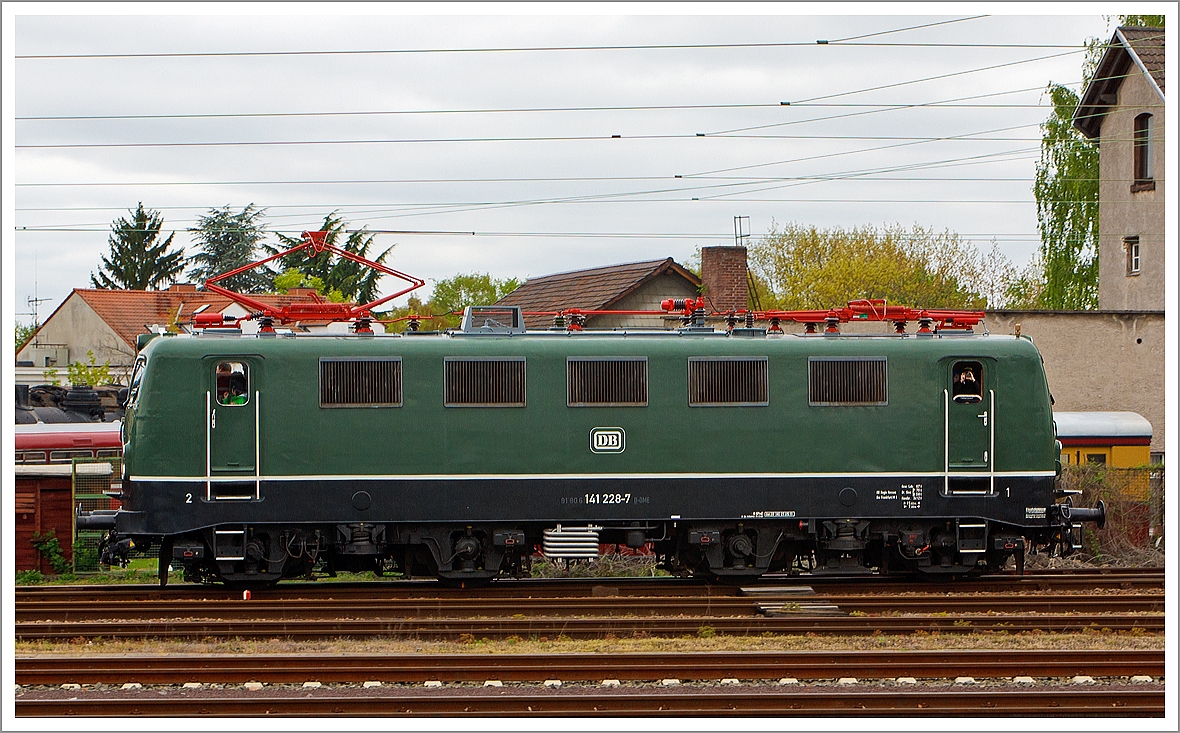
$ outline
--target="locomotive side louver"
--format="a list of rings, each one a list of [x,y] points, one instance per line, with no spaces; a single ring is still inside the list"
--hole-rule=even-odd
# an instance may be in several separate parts
[[[730,358],[690,357],[688,365],[688,397],[690,406],[768,406],[768,357],[736,357]]]
[[[585,406],[646,406],[648,401],[648,377],[646,357],[617,358],[570,357],[567,361],[567,405],[572,407]]]
[[[824,357],[810,357],[809,362],[809,403],[813,406],[858,405],[888,405],[887,378],[887,362],[885,357],[828,358]]]
[[[402,401],[401,358],[348,359],[322,358],[320,362],[320,406],[325,408],[340,407],[401,407]]]
[[[470,359],[447,357],[445,361],[445,406],[519,407],[524,407],[526,398],[525,379],[525,361],[523,357],[514,357]]]

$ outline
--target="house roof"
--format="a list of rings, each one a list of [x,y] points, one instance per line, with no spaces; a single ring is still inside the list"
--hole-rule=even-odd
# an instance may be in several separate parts
[[[668,272],[676,273],[695,286],[700,286],[700,279],[670,258],[665,259],[622,264],[554,274],[530,279],[496,304],[518,306],[525,312],[553,312],[564,309],[577,308],[585,310],[607,310],[653,279]],[[531,327],[545,326],[551,320],[546,316],[525,316],[526,324]]]
[[[137,335],[147,332],[147,325],[166,325],[178,321],[186,321],[199,306],[208,304],[210,309],[220,312],[234,303],[228,298],[207,292],[185,289],[175,289],[152,291],[75,288],[73,293],[80,297],[114,330],[116,334],[131,346],[135,347]],[[250,295],[261,301],[279,307],[292,303],[311,301],[312,297],[305,295]]]
[[[1164,52],[1165,48],[1165,33],[1163,28],[1122,26],[1117,28],[1095,71],[1094,75],[1084,91],[1073,119],[1074,126],[1089,138],[1097,138],[1105,115],[1116,102],[1118,88],[1131,70],[1136,68],[1148,78],[1164,102],[1165,76]]]
[[[1102,412],[1054,412],[1053,414],[1058,439],[1065,445],[1081,445],[1099,443],[1105,440],[1122,443],[1138,441],[1148,445],[1152,436],[1152,424],[1138,413],[1126,411]]]

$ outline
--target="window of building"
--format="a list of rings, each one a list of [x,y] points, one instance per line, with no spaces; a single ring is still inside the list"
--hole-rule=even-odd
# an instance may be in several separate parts
[[[1086,463],[1091,464],[1102,465],[1106,464],[1106,454],[1086,454]]]
[[[1139,275],[1141,266],[1139,235],[1124,237],[1123,243],[1126,254],[1126,274],[1129,276]]]
[[[1152,115],[1148,113],[1138,115],[1135,119],[1134,124],[1133,146],[1134,152],[1134,181],[1131,188],[1132,192],[1150,190],[1154,190],[1154,172],[1152,168],[1152,126]]]

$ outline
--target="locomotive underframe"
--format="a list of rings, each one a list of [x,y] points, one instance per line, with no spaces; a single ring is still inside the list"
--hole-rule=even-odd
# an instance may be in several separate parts
[[[472,581],[527,572],[531,557],[544,545],[544,532],[562,524],[595,526],[599,543],[651,548],[670,572],[739,578],[800,569],[818,573],[907,573],[960,574],[1001,568],[1013,557],[1020,568],[1026,546],[1067,545],[1074,527],[1055,502],[1052,476],[1001,477],[998,491],[957,496],[940,477],[891,475],[873,477],[608,479],[540,480],[528,477],[457,481],[291,480],[251,482],[256,498],[224,500],[204,481],[129,481],[124,485],[128,510],[120,511],[112,548],[123,538],[162,543],[162,555],[192,578],[261,586],[286,577],[310,577],[314,570],[396,570],[406,575]],[[583,497],[624,496],[649,499],[643,504],[574,502],[580,492]],[[733,512],[727,516],[701,516],[688,513],[700,502]],[[546,503],[562,509],[537,519]],[[654,513],[675,506],[681,513]],[[301,522],[290,521],[295,505]]]

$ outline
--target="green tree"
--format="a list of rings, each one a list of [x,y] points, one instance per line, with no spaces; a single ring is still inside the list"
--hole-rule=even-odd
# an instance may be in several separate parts
[[[182,247],[169,252],[175,233],[170,234],[164,242],[156,243],[164,220],[157,211],[145,210],[141,201],[135,210],[130,211],[132,219],[120,218],[111,223],[112,232],[109,238],[110,256],[102,256],[99,272],[91,274],[92,285],[97,288],[142,290],[155,289],[172,282],[181,274],[184,268],[184,253]]]
[[[193,234],[200,251],[188,258],[190,266],[189,276],[200,283],[222,273],[248,265],[257,259],[256,251],[265,234],[265,225],[262,221],[263,211],[256,209],[252,203],[239,212],[231,211],[228,205],[218,208],[211,208],[207,214],[198,217],[196,226],[187,230]],[[234,291],[248,293],[269,292],[274,274],[263,266],[229,278],[219,284]]]
[[[780,228],[773,222],[770,232],[749,247],[750,270],[766,290],[759,294],[765,309],[824,309],[862,298],[883,298],[893,304],[932,308],[979,308],[987,305],[980,257],[974,248],[949,231],[940,233],[916,225],[907,231],[900,226],[820,229],[792,223]],[[993,247],[993,255],[1001,256]]]
[[[306,275],[293,267],[274,277],[273,284],[276,291],[281,294],[288,294],[290,290],[297,288],[311,288],[331,302],[342,302],[346,300],[340,290],[334,289],[325,293],[325,286],[323,280],[319,277]]]
[[[520,281],[514,278],[501,280],[492,278],[489,273],[470,273],[436,281],[430,301],[438,313],[449,313],[459,311],[469,305],[489,305],[495,303],[519,287]]]
[[[415,315],[430,323],[428,328],[440,328],[455,327],[460,324],[461,317],[453,314],[462,310],[466,305],[482,305],[493,304],[516,289],[521,283],[516,278],[496,279],[485,273],[469,273],[436,281],[432,296],[426,303],[411,294],[405,307],[396,308],[386,314],[386,318],[403,318],[410,315]]]
[[[1119,17],[1119,26],[1153,27],[1164,28],[1166,15],[1124,15]]]
[[[87,350],[87,363],[77,362],[69,364],[67,368],[68,378],[71,385],[93,387],[111,383],[110,366],[109,360],[100,365],[96,363],[96,358],[92,350]]]
[[[1062,85],[1050,85],[1048,92],[1055,111],[1042,126],[1041,156],[1037,165],[1033,188],[1041,237],[1039,252],[1040,270],[1036,305],[1041,308],[1070,310],[1096,308],[1098,301],[1098,234],[1099,153],[1097,142],[1088,139],[1073,127],[1073,114],[1079,102],[1077,94]]]
[[[319,277],[326,292],[339,291],[344,299],[362,303],[377,299],[378,285],[383,273],[334,254],[309,257],[306,250],[279,260],[281,271],[297,270],[310,277]],[[336,211],[326,216],[319,230],[328,232],[326,242],[352,254],[383,264],[393,247],[389,247],[377,257],[370,256],[369,252],[377,235],[364,229],[348,232],[345,220]],[[301,243],[300,239],[277,234],[281,247],[262,246],[272,254]]]
[[[1087,139],[1073,126],[1073,116],[1081,98],[1064,85],[1051,83],[1046,90],[1054,110],[1042,126],[1041,154],[1032,188],[1036,200],[1041,242],[1034,266],[1013,283],[1010,299],[1018,306],[1052,309],[1090,309],[1098,307],[1099,161],[1098,142]],[[1083,87],[1088,85],[1107,46],[1105,39],[1091,38],[1086,41],[1087,52],[1082,71]],[[1117,17],[1120,26],[1164,27],[1164,15],[1125,15]]]
[[[22,324],[18,322],[15,325],[15,352],[19,352],[33,337],[38,329],[37,324]]]

